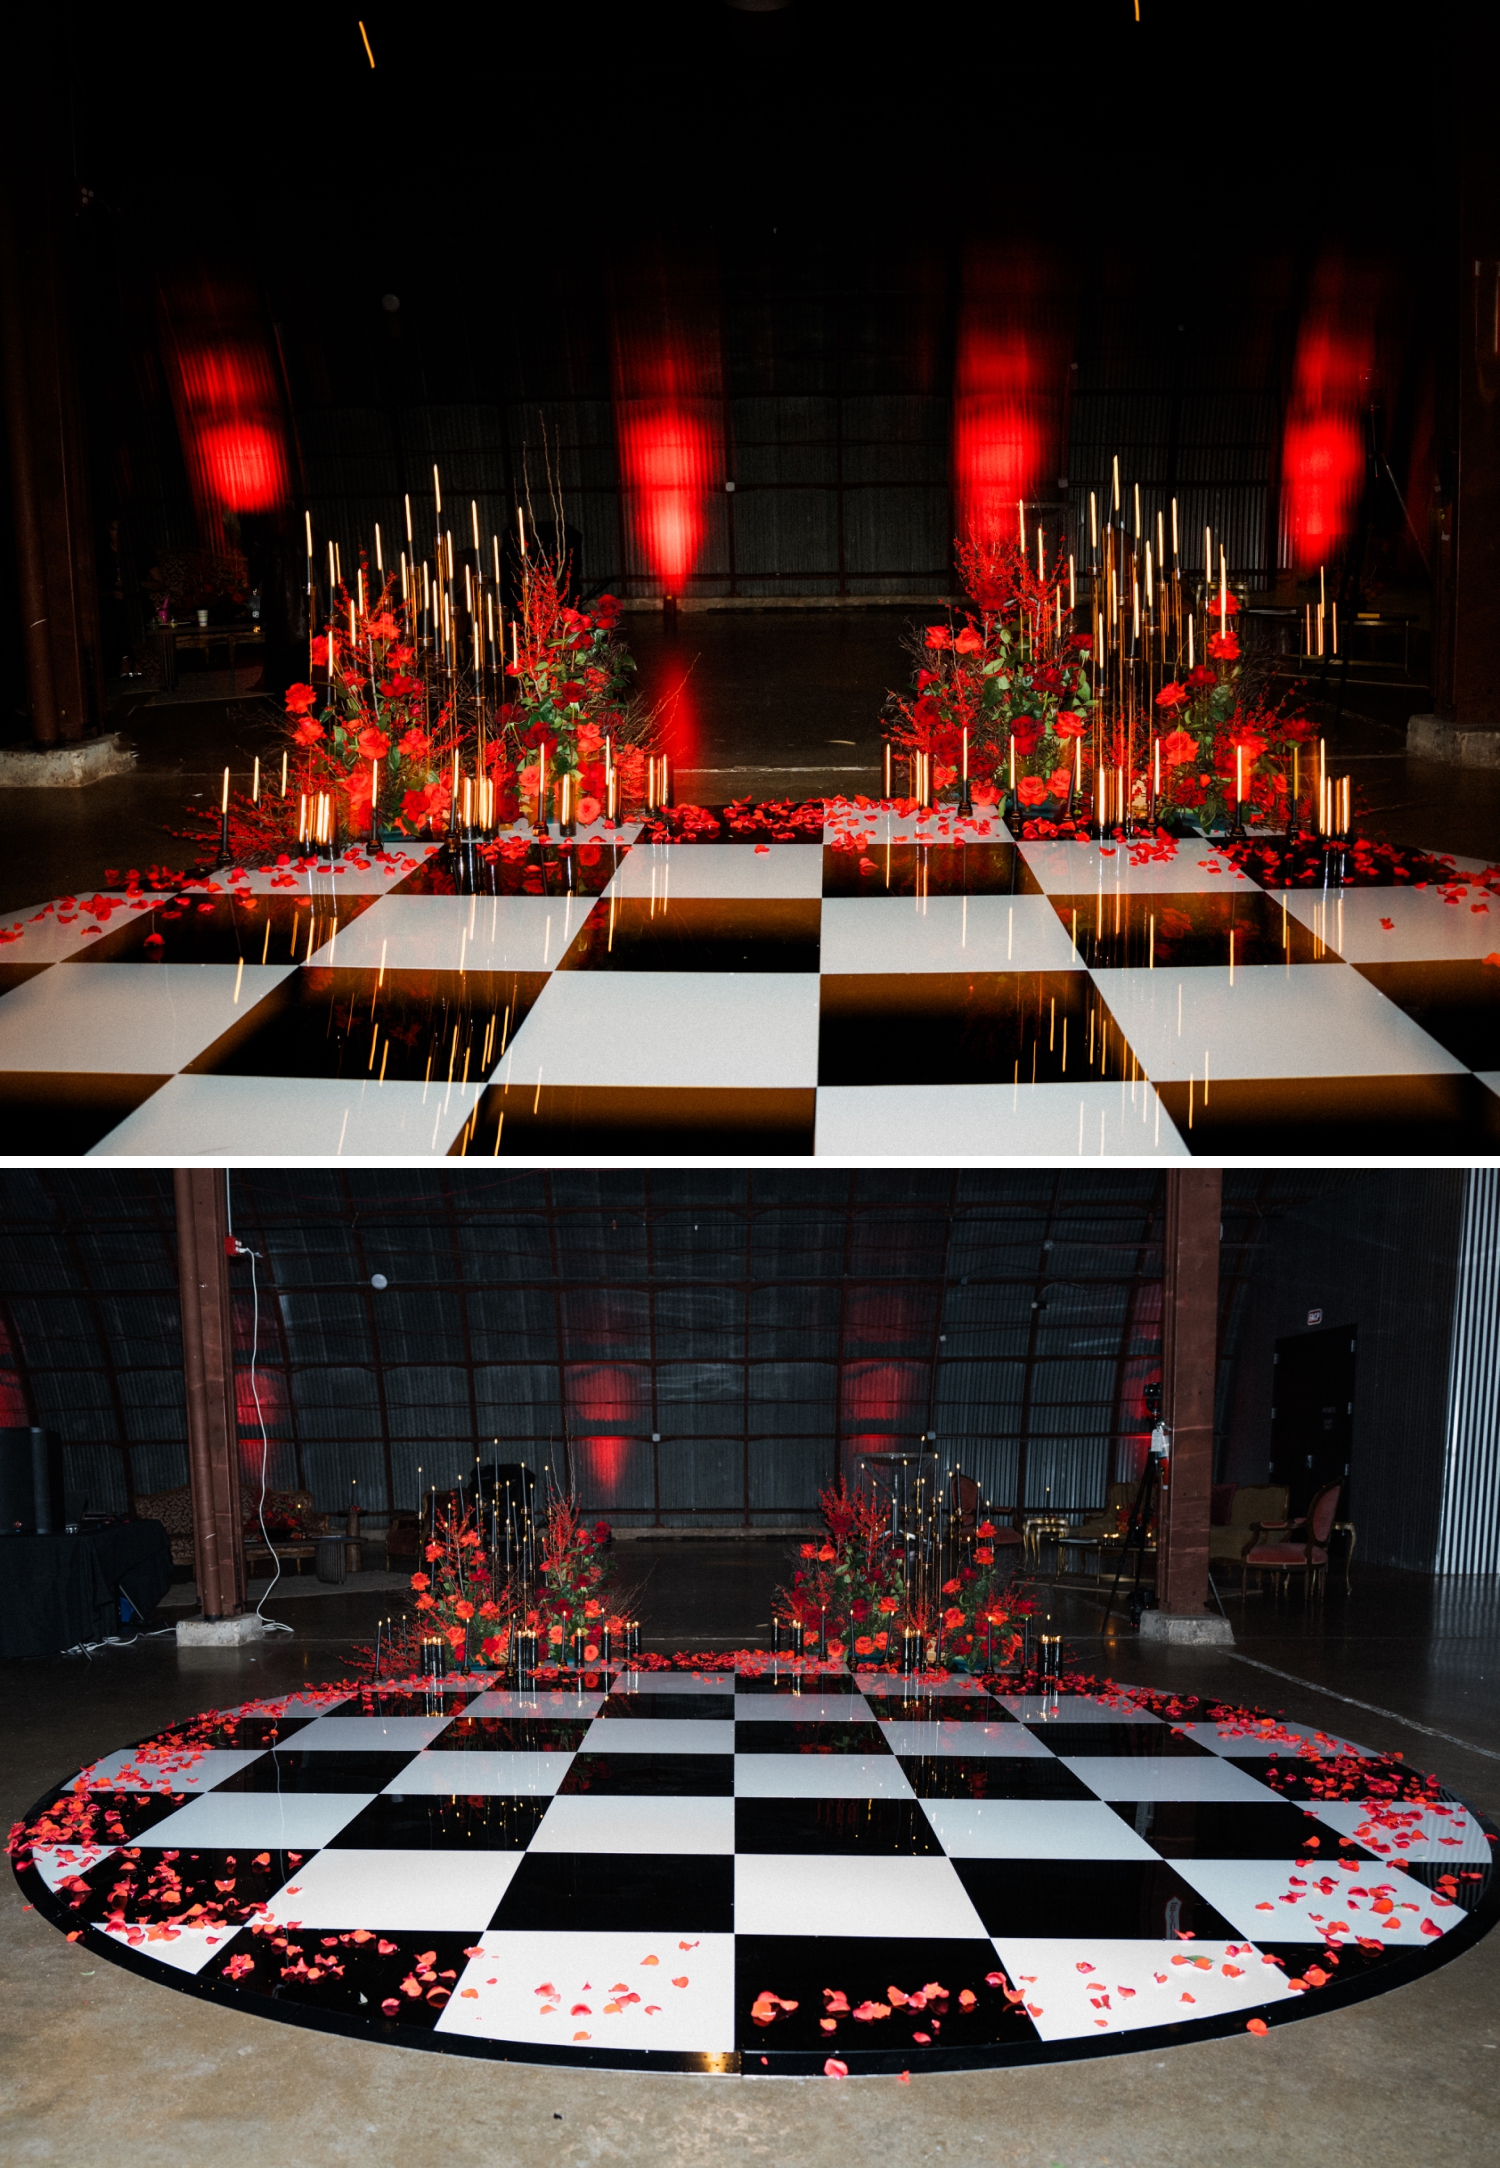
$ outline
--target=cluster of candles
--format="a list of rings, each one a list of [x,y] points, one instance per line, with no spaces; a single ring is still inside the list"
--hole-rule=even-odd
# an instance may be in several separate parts
[[[1339,650],[1338,602],[1334,600],[1330,610],[1327,600],[1325,567],[1319,566],[1319,598],[1316,604],[1309,601],[1304,607],[1304,659],[1324,658],[1328,653],[1337,658]]]

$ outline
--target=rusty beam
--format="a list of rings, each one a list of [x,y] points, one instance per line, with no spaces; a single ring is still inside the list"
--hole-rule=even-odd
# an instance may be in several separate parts
[[[185,1384],[197,1583],[205,1620],[233,1619],[245,1610],[245,1585],[227,1241],[228,1233],[226,1178],[222,1168],[174,1169]]]
[[[1170,1171],[1166,1177],[1163,1310],[1163,1417],[1172,1440],[1159,1525],[1157,1578],[1159,1608],[1170,1616],[1199,1617],[1207,1610],[1209,1513],[1213,1458],[1222,1192],[1222,1170],[1214,1167]]]

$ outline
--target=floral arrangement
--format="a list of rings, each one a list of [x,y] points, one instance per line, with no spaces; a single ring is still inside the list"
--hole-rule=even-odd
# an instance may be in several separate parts
[[[1093,729],[1095,701],[1089,678],[1091,637],[1071,631],[1066,557],[1034,565],[1017,539],[957,542],[954,553],[968,604],[959,614],[963,622],[929,625],[913,646],[917,665],[912,692],[888,699],[886,735],[894,750],[927,756],[935,795],[967,784],[973,804],[1009,806],[1026,819],[1052,818],[1052,832],[1071,832],[1081,807],[1084,766],[1083,742]]]
[[[627,1623],[620,1613],[618,1592],[612,1604],[607,1590],[615,1569],[607,1549],[612,1535],[608,1522],[601,1520],[586,1528],[575,1501],[556,1493],[548,1503],[538,1555],[541,1583],[524,1612],[524,1625],[541,1636],[548,1651],[565,1653],[578,1643],[584,1663],[600,1661],[602,1635],[621,1636]]]
[[[919,1579],[909,1584],[903,1551],[892,1533],[888,1507],[865,1488],[851,1490],[842,1477],[818,1499],[826,1531],[822,1542],[804,1544],[791,1589],[778,1591],[773,1609],[798,1649],[821,1652],[831,1663],[854,1658],[874,1667],[906,1662],[908,1635],[916,1636],[918,1663],[944,1662],[949,1669],[998,1668],[1009,1664],[1022,1645],[1023,1633],[1015,1622],[1032,1608],[1029,1600],[1010,1595],[992,1543],[994,1524],[984,1521],[941,1581],[929,1580],[925,1567]]]
[[[505,1663],[512,1623],[518,1606],[515,1592],[510,1587],[496,1587],[482,1536],[471,1511],[439,1515],[434,1535],[423,1551],[427,1570],[412,1574],[418,1638],[440,1633],[461,1670],[476,1664],[497,1668]]]
[[[586,826],[610,814],[612,775],[616,807],[640,803],[653,724],[629,690],[635,663],[617,633],[621,604],[613,595],[602,594],[588,612],[567,604],[567,563],[525,553],[520,560],[520,608],[512,623],[515,650],[504,667],[513,694],[495,712],[496,731],[485,758],[492,772],[511,777],[527,817],[538,821],[541,792],[547,792],[549,814],[556,809],[560,785],[571,792],[574,818]]]
[[[1247,682],[1239,637],[1228,621],[1239,614],[1239,598],[1225,588],[1215,599],[1208,617],[1220,626],[1206,638],[1207,659],[1161,686],[1154,701],[1160,783],[1156,798],[1158,818],[1184,817],[1211,833],[1246,826],[1292,831],[1300,819],[1311,818],[1316,801],[1316,758],[1308,757],[1316,732],[1311,721],[1271,704]]]

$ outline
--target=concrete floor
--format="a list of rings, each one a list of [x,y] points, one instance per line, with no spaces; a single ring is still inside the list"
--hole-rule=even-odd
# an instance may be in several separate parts
[[[676,764],[678,798],[717,805],[737,796],[804,798],[879,789],[881,712],[888,690],[908,684],[912,665],[903,639],[933,612],[905,605],[839,610],[684,612],[673,631],[655,614],[630,614],[623,628],[639,664],[638,690],[663,713],[664,741]],[[183,828],[187,806],[215,804],[224,765],[246,780],[257,754],[268,770],[279,762],[282,745],[274,702],[189,697],[186,683],[170,704],[134,706],[121,720],[139,752],[134,772],[78,790],[0,790],[0,814],[8,846],[0,874],[0,913],[105,884],[106,867],[191,864],[193,848],[168,831]],[[1362,828],[1400,843],[1500,858],[1500,770],[1463,770],[1407,759],[1406,717],[1431,703],[1426,688],[1356,685],[1312,708],[1327,732],[1330,760],[1353,775]]]
[[[1206,2164],[1475,2168],[1494,2159],[1500,2130],[1500,1936],[1494,1935],[1420,1983],[1273,2032],[1032,2070],[897,2079],[751,2081],[570,2072],[460,2060],[303,2033],[179,1995],[90,1958],[21,1906],[12,1884],[0,1912],[0,2150],[9,2162],[95,2168],[197,2168],[248,2157],[260,2168],[399,2162],[403,2168],[559,2168],[767,2161],[781,2168],[845,2168],[848,2163],[944,2164],[977,2156],[1015,2168],[1206,2168]],[[1500,1699],[1495,1692],[1500,1592],[1493,1583],[1432,1584],[1367,1569],[1316,1613],[1255,1598],[1227,1603],[1241,1636],[1235,1654],[1144,1648],[1129,1631],[1101,1638],[1098,1603],[1071,1594],[1048,1597],[1081,1666],[1184,1690],[1246,1700],[1404,1752],[1482,1810],[1500,1815]],[[88,1757],[209,1705],[340,1674],[351,1639],[363,1639],[388,1596],[334,1594],[296,1607],[294,1636],[250,1652],[179,1652],[169,1640],[101,1654],[90,1665],[62,1659],[0,1667],[0,1723],[10,1746],[0,1783],[7,1822]],[[785,1566],[778,1544],[652,1545],[649,1611],[665,1642],[722,1620],[722,1640],[736,1639]],[[1377,1704],[1388,1716],[1357,1712],[1335,1694]],[[1244,1656],[1307,1683],[1291,1684],[1251,1668]]]

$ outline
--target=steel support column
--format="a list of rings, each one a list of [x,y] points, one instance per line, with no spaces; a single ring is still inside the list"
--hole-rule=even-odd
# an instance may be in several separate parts
[[[192,1168],[174,1170],[184,1365],[197,1582],[204,1619],[232,1618],[246,1608],[230,1295],[226,1244],[228,1232],[225,1170]]]
[[[1163,1418],[1172,1439],[1158,1527],[1157,1593],[1160,1609],[1175,1615],[1202,1615],[1208,1600],[1208,1542],[1213,1454],[1222,1194],[1222,1170],[1195,1168],[1166,1174],[1163,1311]]]

